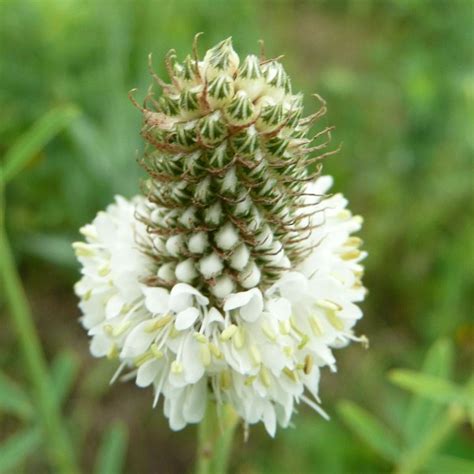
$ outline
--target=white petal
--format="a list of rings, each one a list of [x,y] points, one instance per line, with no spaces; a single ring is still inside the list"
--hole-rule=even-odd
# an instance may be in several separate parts
[[[150,320],[142,322],[135,327],[126,338],[121,354],[121,358],[136,357],[144,353],[149,347],[153,341],[156,335],[156,332],[152,332],[146,331],[150,324]]]
[[[198,304],[201,305],[208,305],[209,300],[205,297],[197,290],[191,286],[185,283],[177,283],[172,289],[170,295],[169,307],[174,311],[178,312],[183,310],[187,308],[192,305],[192,297],[195,297]]]
[[[142,290],[145,296],[145,306],[151,313],[156,314],[160,314],[165,313],[168,309],[169,293],[166,289],[158,287],[149,287],[143,286]]]
[[[332,186],[333,184],[333,180],[332,176],[328,175],[324,175],[326,176],[321,176],[317,179],[315,183],[311,183],[312,189],[311,188],[311,193],[319,195],[325,194]]]
[[[207,324],[210,324],[215,322],[219,323],[223,323],[224,322],[224,318],[222,315],[216,308],[212,307],[209,311],[208,313],[207,320]]]
[[[274,437],[276,432],[276,417],[275,410],[272,404],[268,403],[267,405],[266,403],[263,413],[263,420],[266,430],[271,437]]]
[[[187,425],[182,413],[183,409],[184,388],[180,393],[176,395],[172,398],[168,397],[165,399],[170,402],[169,413],[169,418],[170,428],[174,431],[179,431]]]
[[[187,388],[187,392],[183,408],[183,415],[187,423],[197,423],[201,421],[205,413],[207,398],[207,382],[205,377],[202,377],[199,382]]]
[[[137,386],[142,387],[146,387],[150,385],[154,380],[159,371],[160,363],[157,359],[153,359],[148,361],[147,361],[141,365],[138,369],[136,380]]]
[[[303,294],[307,291],[308,285],[308,279],[302,274],[298,272],[287,272],[271,287],[267,291],[266,293],[269,297],[277,291],[280,291],[281,296],[285,297],[292,301],[294,300],[298,300],[299,295]]]
[[[107,318],[110,319],[118,315],[120,312],[124,304],[122,299],[120,295],[116,294],[115,293],[108,301],[105,309],[106,315]]]
[[[287,299],[283,298],[272,299],[267,301],[266,305],[269,312],[275,317],[279,320],[285,320],[289,318],[291,314],[291,303]]]
[[[197,319],[200,313],[198,309],[194,307],[190,307],[182,311],[177,314],[175,322],[175,326],[177,330],[183,330],[187,329],[192,326]]]
[[[90,346],[90,350],[91,354],[95,357],[101,357],[105,356],[108,352],[111,345],[111,341],[103,334],[98,334],[93,337]]]
[[[263,309],[263,298],[260,290],[253,288],[250,290],[233,294],[232,294],[225,300],[224,309],[226,312],[235,309],[240,308],[240,314],[243,319],[249,322],[253,322],[257,320]]]
[[[197,382],[203,375],[205,370],[201,359],[199,350],[200,343],[195,340],[190,334],[188,339],[185,343],[183,350],[182,362],[184,369],[184,377],[187,383],[191,384]]]

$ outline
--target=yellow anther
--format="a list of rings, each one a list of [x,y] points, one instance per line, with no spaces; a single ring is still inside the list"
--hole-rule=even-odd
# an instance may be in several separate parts
[[[232,337],[236,332],[238,328],[237,327],[237,326],[232,324],[232,325],[229,326],[221,333],[220,338],[222,341],[226,341],[232,338]]]
[[[175,374],[179,374],[183,372],[183,367],[181,363],[178,361],[176,360],[172,362],[171,367],[171,372]]]
[[[305,359],[304,360],[304,369],[303,367],[304,373],[308,375],[311,371],[313,367],[314,363],[313,357],[310,355],[306,355]]]
[[[208,341],[208,340],[204,335],[199,333],[195,333],[194,336],[197,341],[201,343],[207,343]]]
[[[80,229],[80,233],[86,237],[90,238],[88,239],[96,240],[97,235],[96,234],[95,229],[92,225],[89,225],[85,226]]]
[[[256,376],[249,376],[245,379],[244,384],[244,385],[248,386],[252,385],[255,380],[256,380]]]
[[[228,370],[224,370],[220,375],[220,387],[224,390],[228,390],[231,386],[232,381],[230,372]]]
[[[92,290],[88,290],[83,297],[84,302],[85,301],[87,301],[91,298],[92,294]]]
[[[357,259],[360,255],[361,254],[360,250],[356,249],[352,249],[352,250],[347,251],[340,254],[340,257],[344,260],[350,260]]]
[[[353,247],[358,247],[362,245],[363,244],[363,240],[360,238],[355,236],[351,236],[346,240],[345,245]]]
[[[284,346],[283,349],[284,354],[289,358],[293,356],[294,352],[293,347],[289,346]]]
[[[261,356],[260,352],[256,346],[255,345],[251,345],[250,348],[250,354],[253,361],[255,365],[259,365],[261,362]]]
[[[172,339],[173,339],[177,338],[180,334],[180,330],[179,332],[173,325],[169,333],[169,337]]]
[[[271,377],[269,372],[267,368],[263,366],[262,366],[260,370],[260,377],[262,381],[262,382],[266,387],[270,387],[271,385]]]
[[[83,242],[76,242],[72,245],[75,251],[75,252],[78,257],[89,257],[94,256],[95,253],[93,249],[88,245]]]
[[[370,344],[369,340],[365,335],[361,335],[359,338],[359,341],[362,345],[364,349],[368,349]]]
[[[269,340],[273,342],[276,340],[277,336],[270,326],[267,322],[264,322],[261,327],[263,332],[268,338]]]
[[[137,368],[153,358],[153,355],[151,351],[148,351],[135,358],[134,359],[134,363]]]
[[[350,211],[346,209],[342,209],[337,215],[337,217],[343,220],[347,220],[347,219],[351,218],[352,215]]]
[[[211,353],[209,348],[207,344],[204,344],[200,345],[200,357],[202,362],[205,367],[209,366],[211,362]]]
[[[111,360],[118,358],[119,355],[117,347],[115,344],[112,344],[107,354],[107,358]]]
[[[283,373],[293,381],[296,382],[298,382],[298,377],[297,373],[293,371],[286,367],[283,369]]]
[[[222,353],[220,349],[215,344],[211,343],[209,343],[209,347],[213,355],[217,358],[222,358]]]
[[[99,276],[104,277],[109,274],[111,270],[109,266],[107,265],[103,265],[105,266],[100,267],[98,271]]]
[[[290,318],[290,323],[292,328],[298,335],[303,336],[304,334],[304,332],[297,326],[296,321],[293,316]]]
[[[237,328],[233,336],[233,342],[234,346],[236,349],[240,349],[243,347],[244,343],[244,334],[241,328]]]
[[[284,335],[288,335],[290,331],[291,327],[289,321],[285,320],[279,322],[279,329],[281,334]]]
[[[316,317],[312,316],[309,319],[310,325],[313,332],[315,336],[322,336],[323,332],[323,330],[319,322]]]
[[[334,312],[328,312],[326,316],[331,325],[337,330],[339,330],[339,331],[344,329],[344,325],[341,319],[336,316]]]
[[[156,343],[153,343],[150,348],[151,352],[156,359],[160,359],[163,357],[163,353],[162,351],[158,349],[158,347]]]
[[[165,326],[172,320],[172,316],[170,314],[158,319],[153,319],[155,320],[151,321],[147,328],[145,330],[146,332],[151,333],[156,331]]]
[[[298,349],[303,349],[309,341],[309,339],[308,335],[304,334],[299,344],[298,345]]]
[[[130,321],[123,321],[123,322],[119,324],[115,329],[114,327],[113,334],[112,332],[113,337],[117,337],[121,335],[126,332],[129,327],[130,327],[131,323]]]
[[[342,309],[342,307],[336,303],[332,301],[325,299],[320,299],[315,303],[320,307],[333,311],[338,311]]]
[[[114,336],[113,335],[113,331],[114,329],[112,325],[110,324],[104,324],[103,327],[104,332],[110,337]]]

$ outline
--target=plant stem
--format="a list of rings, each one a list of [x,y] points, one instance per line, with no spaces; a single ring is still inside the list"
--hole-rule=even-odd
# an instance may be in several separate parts
[[[51,459],[58,472],[65,474],[74,474],[79,473],[69,436],[63,424],[51,381],[41,344],[34,325],[31,312],[18,274],[6,234],[0,218],[0,276],[12,322],[16,330],[22,353],[30,379],[35,391],[34,397],[47,438],[45,443],[50,453]]]
[[[232,446],[233,437],[238,421],[238,416],[234,409],[229,405],[223,406],[219,414],[215,402],[210,402],[207,407],[205,416],[198,427],[197,471],[197,474],[223,474],[227,472],[229,457]]]

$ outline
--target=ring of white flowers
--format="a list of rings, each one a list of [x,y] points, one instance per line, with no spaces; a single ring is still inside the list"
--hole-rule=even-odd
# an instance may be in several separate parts
[[[336,364],[332,349],[340,347],[355,339],[351,329],[362,314],[356,303],[364,298],[364,289],[360,283],[364,253],[358,250],[360,239],[349,236],[361,227],[361,219],[346,210],[347,201],[339,194],[313,202],[317,211],[311,219],[317,226],[309,238],[315,245],[310,255],[296,268],[283,274],[277,282],[263,292],[258,288],[228,295],[221,309],[210,306],[208,298],[187,283],[178,283],[171,290],[147,286],[143,282],[157,271],[154,260],[139,249],[149,239],[144,226],[136,217],[137,207],[150,204],[141,196],[129,201],[117,196],[115,203],[82,230],[87,242],[75,243],[76,253],[83,266],[83,276],[74,289],[81,298],[82,322],[91,337],[91,353],[97,357],[106,356],[121,361],[114,380],[127,368],[139,387],[153,386],[155,394],[154,404],[164,395],[164,410],[172,429],[179,430],[189,423],[197,423],[202,419],[209,395],[219,403],[231,403],[246,423],[253,424],[262,420],[269,435],[274,436],[277,424],[288,426],[295,404],[303,401],[325,416],[319,405],[318,391],[320,368],[326,366],[335,372]],[[327,175],[308,186],[308,194],[323,196],[333,181]]]

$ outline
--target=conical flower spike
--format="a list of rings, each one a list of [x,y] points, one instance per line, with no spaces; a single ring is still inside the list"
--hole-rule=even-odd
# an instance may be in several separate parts
[[[279,60],[262,60],[252,54],[241,61],[228,38],[209,50],[200,61],[195,52],[180,63],[172,52],[167,57],[170,84],[157,80],[162,89],[160,97],[145,102],[156,104],[156,109],[144,108],[142,134],[148,145],[142,162],[148,175],[144,194],[130,201],[120,198],[81,230],[86,241],[75,244],[76,253],[83,267],[83,278],[76,284],[84,326],[92,338],[91,351],[94,356],[119,359],[117,375],[128,369],[140,387],[153,386],[155,404],[163,395],[165,413],[173,430],[201,421],[209,397],[219,404],[230,403],[247,425],[262,421],[272,437],[277,425],[288,426],[296,404],[303,401],[324,415],[318,403],[318,388],[321,367],[336,368],[333,350],[358,339],[352,329],[362,313],[356,304],[364,299],[365,290],[361,282],[365,253],[359,249],[361,240],[350,235],[361,228],[362,218],[352,215],[342,194],[326,195],[333,181],[311,165],[335,151],[314,155],[328,144],[331,127],[309,136],[309,129],[325,111],[324,102],[319,112],[304,117],[302,94],[293,94],[288,76]]]

